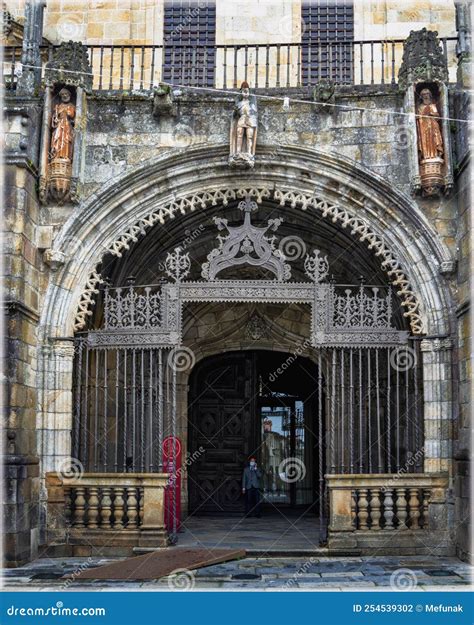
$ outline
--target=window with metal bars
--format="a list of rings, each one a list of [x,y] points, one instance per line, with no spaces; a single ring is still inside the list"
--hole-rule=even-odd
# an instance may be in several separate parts
[[[302,0],[302,81],[304,85],[311,85],[323,80],[331,80],[338,84],[351,84],[353,77],[353,59],[354,17],[353,2],[341,2],[322,0]]]
[[[213,86],[215,70],[215,45],[216,17],[215,2],[207,2],[191,0],[171,0],[164,3],[164,44],[163,75],[164,81],[176,84]]]

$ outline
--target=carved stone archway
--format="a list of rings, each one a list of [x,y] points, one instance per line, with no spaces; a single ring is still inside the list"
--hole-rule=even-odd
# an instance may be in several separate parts
[[[449,457],[442,459],[439,450],[443,423],[451,418],[451,402],[440,402],[446,383],[450,384],[450,343],[448,338],[451,333],[449,292],[439,272],[440,265],[450,259],[449,253],[417,205],[409,198],[391,188],[387,181],[349,160],[305,148],[281,147],[277,154],[269,148],[262,147],[259,153],[259,163],[251,173],[230,170],[227,166],[225,147],[195,148],[162,157],[119,180],[114,180],[86,201],[64,226],[54,243],[54,250],[66,255],[66,262],[51,278],[44,302],[39,335],[44,347],[39,371],[40,403],[38,414],[39,451],[43,461],[43,470],[54,470],[61,461],[69,457],[72,407],[72,372],[73,346],[67,338],[82,327],[87,317],[100,276],[100,264],[105,254],[119,255],[148,231],[153,224],[184,215],[189,211],[206,210],[249,195],[259,204],[267,198],[321,215],[346,228],[379,256],[383,267],[400,292],[414,334],[436,336],[422,341],[423,358],[440,374],[434,379],[428,375],[425,381],[425,468],[429,471],[449,469]]]

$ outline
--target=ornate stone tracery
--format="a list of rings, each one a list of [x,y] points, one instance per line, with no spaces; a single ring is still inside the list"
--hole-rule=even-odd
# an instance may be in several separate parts
[[[231,200],[244,199],[247,195],[260,205],[264,199],[274,198],[283,206],[288,203],[293,208],[298,207],[304,210],[312,208],[322,213],[323,217],[328,217],[341,224],[342,228],[350,228],[351,234],[367,244],[369,249],[374,251],[376,256],[382,256],[381,266],[387,274],[401,300],[401,306],[405,309],[404,316],[409,319],[412,333],[416,335],[423,334],[424,330],[419,301],[411,286],[410,281],[403,267],[380,235],[376,234],[365,220],[358,216],[351,215],[346,209],[308,193],[297,193],[281,188],[271,189],[264,187],[240,187],[232,189],[218,189],[176,199],[168,205],[152,212],[145,218],[141,219],[109,245],[107,252],[119,257],[150,228],[157,223],[165,223],[165,218],[173,218],[176,213],[185,214],[187,210],[216,206],[220,203],[226,207]],[[94,296],[97,292],[97,286],[102,280],[97,267],[90,275],[85,289],[81,296],[73,330],[78,331],[85,328],[88,317],[92,314],[89,308],[96,302]]]
[[[275,245],[275,236],[265,236],[269,229],[276,231],[283,221],[281,218],[268,220],[266,227],[257,227],[251,224],[251,212],[257,211],[257,203],[251,200],[249,195],[239,203],[239,209],[245,213],[244,224],[240,226],[229,226],[227,220],[219,217],[214,217],[214,222],[220,231],[227,229],[229,234],[226,236],[218,235],[219,245],[208,254],[207,261],[202,267],[202,277],[211,281],[215,280],[218,273],[229,267],[246,264],[266,269],[273,273],[278,281],[284,281],[289,279],[291,275],[291,268],[285,261],[283,253]]]

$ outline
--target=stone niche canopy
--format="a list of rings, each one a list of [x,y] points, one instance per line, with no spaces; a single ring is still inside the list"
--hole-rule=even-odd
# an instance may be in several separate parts
[[[432,31],[425,28],[418,31],[411,31],[409,37],[405,40],[403,57],[398,76],[399,89],[406,90],[410,84],[422,81],[427,82],[440,82],[444,83],[448,81],[448,71],[447,60],[444,54],[441,44],[438,39],[438,35],[437,31]]]

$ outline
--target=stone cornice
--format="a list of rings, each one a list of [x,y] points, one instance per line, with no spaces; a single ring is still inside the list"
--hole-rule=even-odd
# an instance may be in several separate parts
[[[11,317],[18,314],[29,319],[35,323],[39,321],[39,316],[38,312],[29,307],[25,304],[17,300],[5,300],[2,305],[6,314]]]

